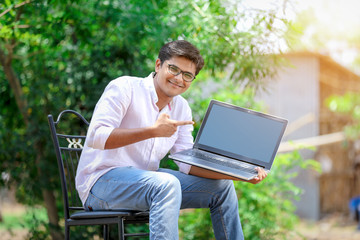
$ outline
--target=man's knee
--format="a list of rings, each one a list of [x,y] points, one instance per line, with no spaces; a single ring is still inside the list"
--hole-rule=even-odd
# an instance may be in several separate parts
[[[179,180],[171,174],[163,173],[158,173],[153,181],[157,183],[155,183],[156,187],[153,188],[149,196],[148,200],[151,206],[157,206],[161,205],[161,212],[165,210],[162,208],[166,208],[166,211],[178,211],[180,208],[182,198],[181,187]],[[152,207],[149,208],[152,209]]]
[[[237,197],[233,181],[229,180],[218,180],[216,185],[217,187],[216,191],[218,192],[220,198],[235,199],[237,199]]]
[[[177,195],[181,194],[181,185],[179,180],[174,176],[170,174],[166,173],[159,173],[157,179],[158,183],[159,183],[158,187],[165,191],[170,191]]]

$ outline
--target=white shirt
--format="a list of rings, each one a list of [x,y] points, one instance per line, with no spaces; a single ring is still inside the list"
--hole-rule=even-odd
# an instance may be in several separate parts
[[[170,137],[164,137],[152,138],[122,147],[114,149],[104,149],[106,141],[114,128],[139,128],[152,126],[161,114],[165,113],[169,115],[171,119],[181,121],[192,121],[192,115],[191,110],[187,102],[183,97],[179,96],[174,97],[170,103],[160,111],[156,104],[158,100],[153,81],[152,73],[147,78],[127,77],[120,77],[110,82],[104,91],[95,108],[87,134],[86,141],[81,156],[76,175],[76,187],[79,193],[80,198],[84,204],[92,187],[101,176],[112,169],[118,167],[132,166],[140,169],[149,170],[157,170],[161,159],[169,152],[174,153],[182,150],[191,148],[193,144],[193,138],[192,136],[193,126],[189,125],[179,126],[176,132]],[[176,162],[180,171],[188,174],[190,166],[186,164]]]

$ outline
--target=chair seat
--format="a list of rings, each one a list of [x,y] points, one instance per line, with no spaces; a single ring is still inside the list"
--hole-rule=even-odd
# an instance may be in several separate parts
[[[127,218],[136,217],[147,217],[149,216],[149,212],[140,212],[128,210],[107,210],[103,211],[78,211],[74,213],[69,217],[74,220],[81,219],[104,218],[121,217]]]
[[[135,212],[131,215],[133,216],[140,217],[149,217],[149,211],[145,211],[143,212]]]
[[[121,217],[130,216],[131,214],[130,212],[122,211],[78,211],[71,215],[70,218],[75,220],[78,219],[82,219],[101,218],[117,217]]]
[[[79,211],[71,215],[69,219],[65,220],[68,225],[87,225],[110,224],[116,224],[120,222],[118,221],[122,221],[125,223],[149,223],[149,214],[148,212],[124,211],[120,211],[107,210],[103,211]],[[125,234],[125,236],[129,234]]]

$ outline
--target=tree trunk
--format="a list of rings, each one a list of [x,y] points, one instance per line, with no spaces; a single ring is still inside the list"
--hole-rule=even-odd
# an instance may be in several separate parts
[[[3,67],[5,75],[10,85],[10,86],[14,93],[16,102],[19,109],[26,125],[28,124],[28,115],[26,111],[27,111],[27,102],[23,95],[23,92],[21,87],[20,82],[15,73],[11,65],[11,60],[12,62],[11,56],[6,56],[4,52],[0,49],[0,62]]]
[[[49,221],[49,224],[50,234],[53,240],[61,240],[65,238],[62,234],[61,229],[59,225],[59,219],[54,192],[46,188],[42,188],[42,194]],[[35,148],[37,153],[36,160],[36,165],[38,166],[45,165],[44,160],[43,152],[44,152],[43,148],[43,144],[40,143],[42,142],[35,142]],[[37,167],[37,171],[40,177],[40,179],[43,174],[44,176],[43,172],[40,167]],[[44,186],[49,186],[48,178],[46,176],[45,179],[45,184],[43,183]]]
[[[12,62],[12,53],[13,49],[8,49],[8,57],[0,48],[0,63],[3,67],[6,77],[15,96],[16,103],[21,114],[24,120],[25,125],[28,126],[28,107],[27,102],[23,94],[20,82],[13,69],[11,64]],[[50,233],[53,240],[60,240],[64,238],[59,230],[60,228],[59,223],[59,218],[57,210],[55,197],[53,192],[46,189],[42,190],[43,198],[47,212],[48,217],[50,226]],[[35,143],[37,151],[37,162],[43,161],[42,151],[39,151],[41,147],[39,143]],[[38,167],[38,173],[40,177],[42,173]]]
[[[64,239],[64,237],[60,229],[59,222],[59,218],[56,205],[56,200],[54,195],[53,192],[45,189],[42,192],[43,197],[46,209],[47,209],[47,213],[49,220],[50,233],[53,240],[60,240]]]

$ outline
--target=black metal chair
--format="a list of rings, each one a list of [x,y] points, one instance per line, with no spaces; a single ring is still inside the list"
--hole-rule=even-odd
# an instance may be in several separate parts
[[[143,212],[124,210],[85,211],[79,198],[75,186],[75,178],[77,166],[86,136],[86,134],[89,123],[82,115],[75,111],[71,110],[64,110],[59,115],[55,123],[52,115],[48,115],[48,120],[57,159],[61,182],[63,200],[64,204],[65,232],[65,239],[70,239],[70,226],[91,225],[103,225],[104,240],[109,238],[109,225],[113,224],[117,224],[119,236],[119,240],[129,236],[149,236],[149,233],[125,233],[125,224],[145,223],[149,223],[149,212]]]

